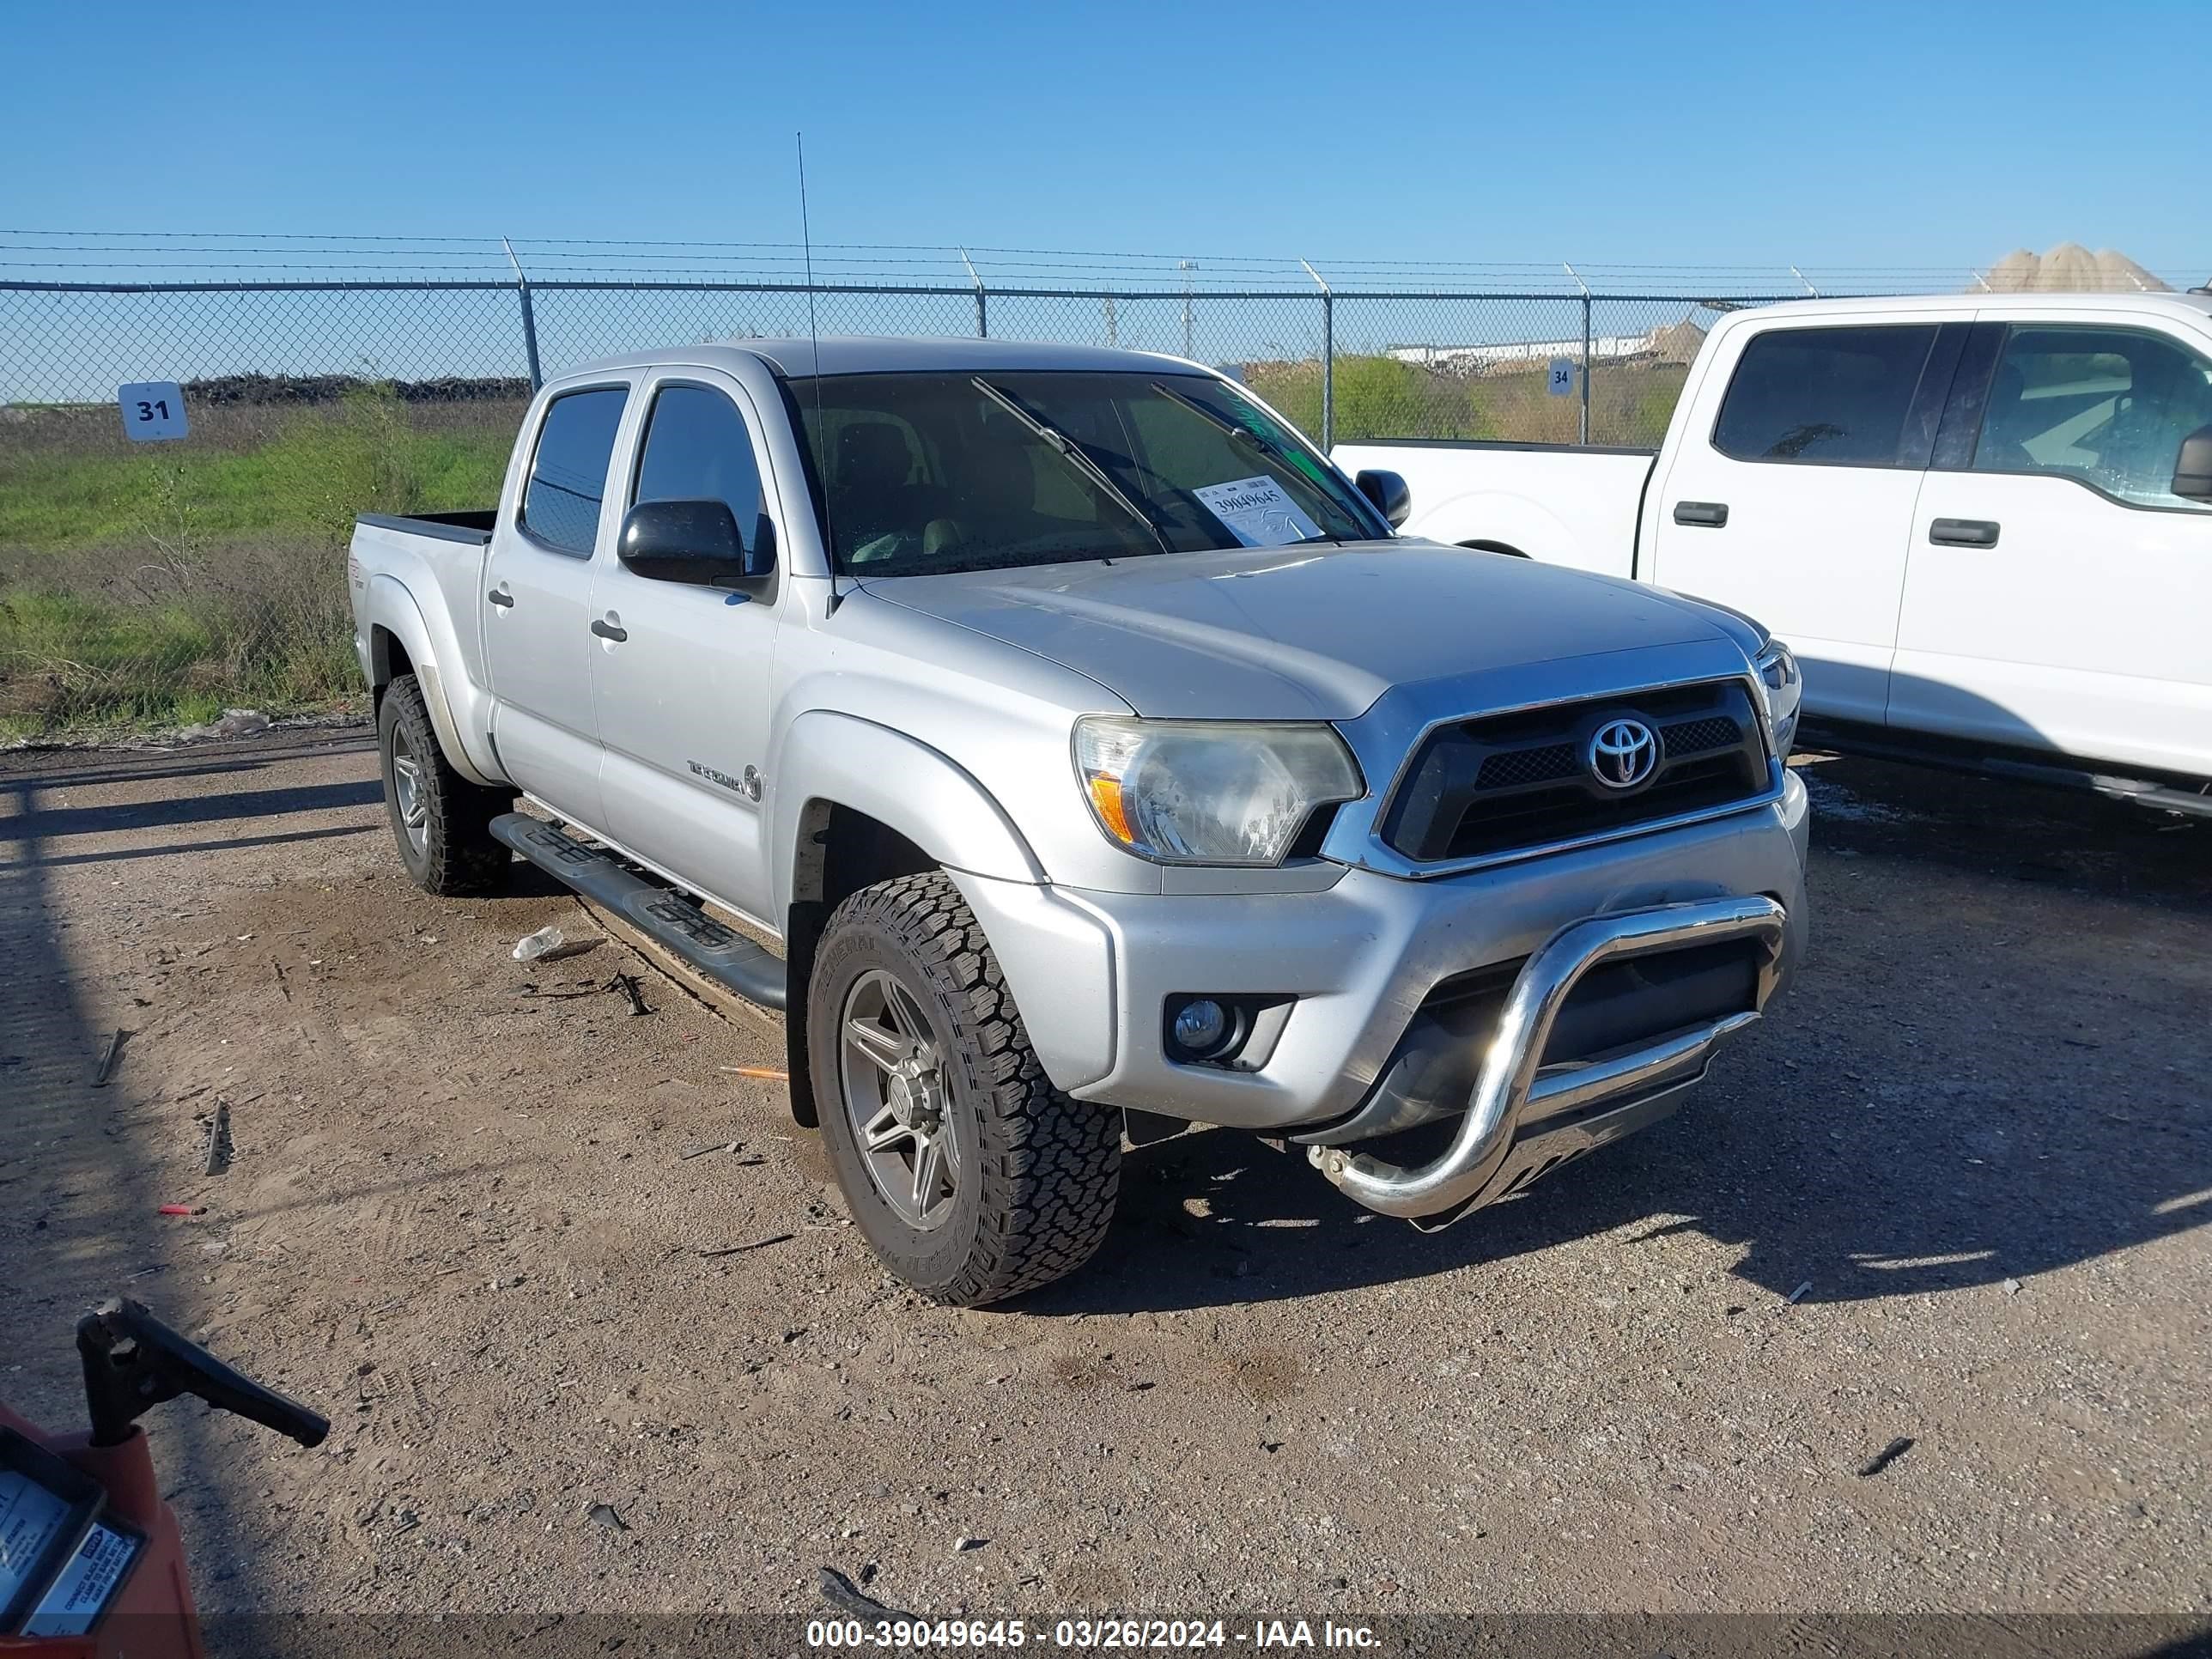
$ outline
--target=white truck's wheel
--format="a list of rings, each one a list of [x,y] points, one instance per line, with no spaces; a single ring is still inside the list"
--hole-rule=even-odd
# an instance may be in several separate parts
[[[1115,1211],[1121,1160],[1120,1114],[1059,1094],[1043,1074],[981,928],[948,878],[936,872],[886,881],[850,896],[833,914],[817,949],[807,997],[811,1068],[824,1142],[858,1225],[896,1273],[933,1300],[967,1307],[1001,1300],[1052,1281],[1079,1267],[1100,1245]]]

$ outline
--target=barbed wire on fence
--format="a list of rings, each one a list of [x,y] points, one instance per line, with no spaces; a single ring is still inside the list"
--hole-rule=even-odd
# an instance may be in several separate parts
[[[1165,253],[995,245],[874,244],[828,240],[814,245],[815,266],[849,282],[921,281],[1056,287],[1159,286],[1195,291],[1304,286],[1313,272],[1339,289],[1502,289],[1576,295],[1585,283],[1594,289],[1695,297],[1706,293],[1822,295],[1949,291],[2003,287],[2012,265],[1846,265],[1799,262],[1711,264],[1413,259],[1209,252]],[[0,270],[79,280],[139,279],[155,270],[252,278],[276,273],[356,278],[503,274],[507,267],[507,243],[532,278],[575,276],[805,280],[804,250],[799,244],[764,240],[167,231],[0,229]],[[2151,283],[2182,289],[2202,276],[2177,264],[2154,273],[2114,256],[2102,267],[2083,264],[2072,276],[2124,292]]]

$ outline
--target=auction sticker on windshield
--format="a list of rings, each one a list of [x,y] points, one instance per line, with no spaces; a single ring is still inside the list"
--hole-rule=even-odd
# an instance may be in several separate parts
[[[1260,476],[1198,488],[1192,493],[1247,547],[1285,545],[1320,535],[1319,526],[1288,496],[1273,477]]]

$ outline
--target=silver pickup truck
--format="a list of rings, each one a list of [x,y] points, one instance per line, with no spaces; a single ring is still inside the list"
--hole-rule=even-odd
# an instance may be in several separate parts
[[[1560,1164],[1661,1118],[1787,980],[1803,945],[1807,796],[1786,766],[1800,687],[1790,653],[1741,616],[1623,581],[1396,537],[1405,489],[1384,472],[1347,480],[1285,421],[1228,378],[1184,361],[1132,352],[975,341],[831,339],[683,347],[609,360],[547,384],[529,407],[495,512],[359,520],[349,566],[359,659],[374,690],[389,813],[408,874],[441,895],[496,891],[520,854],[738,994],[785,1013],[793,1114],[822,1132],[857,1224],[897,1274],[938,1300],[981,1304],[1057,1279],[1097,1249],[1113,1214],[1125,1131],[1140,1141],[1201,1121],[1303,1145],[1321,1175],[1362,1206],[1433,1226],[1523,1190]]]

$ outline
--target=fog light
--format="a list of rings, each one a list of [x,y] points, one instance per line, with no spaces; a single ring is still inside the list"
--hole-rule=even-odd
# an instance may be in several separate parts
[[[1188,1053],[1202,1058],[1218,1048],[1229,1034],[1230,1025],[1228,1012],[1214,1000],[1200,998],[1185,1003],[1174,1017],[1171,1030],[1176,1043]]]

